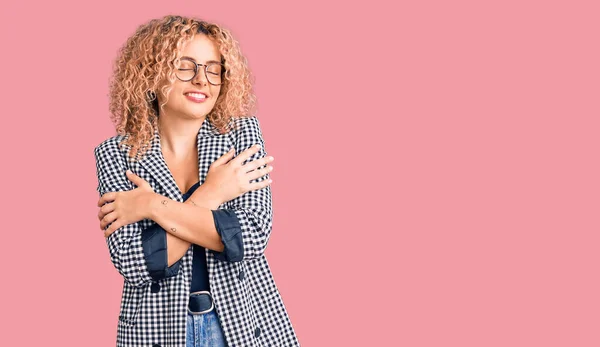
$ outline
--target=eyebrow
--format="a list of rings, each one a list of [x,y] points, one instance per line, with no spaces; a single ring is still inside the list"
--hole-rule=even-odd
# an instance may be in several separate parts
[[[212,63],[219,63],[220,65],[221,61],[213,60],[209,60],[205,62],[205,64]],[[194,61],[197,61],[194,58],[186,56],[182,56],[181,58],[185,58],[190,59]]]

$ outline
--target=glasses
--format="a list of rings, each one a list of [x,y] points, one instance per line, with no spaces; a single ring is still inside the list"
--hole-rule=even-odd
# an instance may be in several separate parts
[[[194,79],[199,71],[199,67],[204,67],[204,71],[207,81],[211,84],[216,86],[222,84],[222,74],[225,69],[222,63],[217,63],[201,64],[197,63],[191,59],[187,58],[180,58],[180,66],[175,72],[176,77],[182,81],[186,82]]]

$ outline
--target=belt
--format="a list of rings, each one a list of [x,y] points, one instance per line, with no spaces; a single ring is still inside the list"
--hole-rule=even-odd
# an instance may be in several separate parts
[[[214,304],[213,299],[209,291],[198,291],[190,293],[189,299],[188,310],[191,314],[197,315],[204,314],[210,312],[214,309]]]

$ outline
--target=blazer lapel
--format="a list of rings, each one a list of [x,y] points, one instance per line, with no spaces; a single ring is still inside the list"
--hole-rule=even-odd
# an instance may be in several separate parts
[[[163,157],[160,142],[160,136],[157,130],[155,131],[151,147],[147,154],[138,162],[156,181],[162,188],[166,192],[166,196],[171,199],[177,201],[182,201],[182,195]]]
[[[182,193],[176,183],[172,174],[167,165],[163,155],[160,140],[159,130],[155,130],[151,146],[143,158],[139,161],[139,165],[145,169],[158,183],[166,193],[168,198],[182,203],[183,199]],[[219,134],[217,129],[209,121],[206,117],[198,132],[197,139],[198,154],[200,158],[201,139],[207,137],[211,137]],[[129,163],[129,167],[136,168],[136,163],[127,155]],[[199,177],[202,177],[200,168],[199,164]]]

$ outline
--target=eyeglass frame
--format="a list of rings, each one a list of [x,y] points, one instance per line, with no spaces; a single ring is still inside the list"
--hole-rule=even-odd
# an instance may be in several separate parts
[[[203,64],[195,62],[194,60],[190,58],[185,57],[180,59],[181,62],[181,60],[185,60],[190,62],[195,65],[194,68],[194,74],[191,78],[186,80],[182,79],[177,76],[177,72],[175,72],[175,77],[179,79],[180,81],[187,82],[192,81],[197,75],[199,71],[199,67],[201,66],[205,67],[203,69],[205,73],[205,77],[208,83],[212,84],[213,85],[218,86],[223,84],[222,80],[220,84],[216,84],[212,83],[208,77],[207,67],[210,65],[220,65],[221,67],[221,78],[225,71],[225,67],[223,63],[216,63],[212,62],[208,64]],[[175,70],[183,70],[179,68],[178,68]],[[182,69],[185,70],[189,70],[187,69]]]

